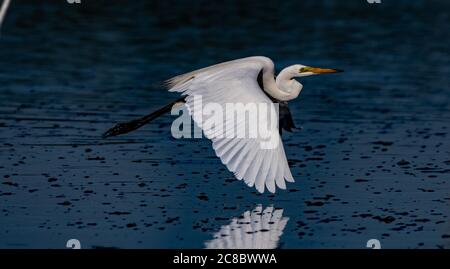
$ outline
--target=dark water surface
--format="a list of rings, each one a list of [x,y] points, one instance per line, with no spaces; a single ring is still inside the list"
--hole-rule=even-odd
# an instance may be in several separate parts
[[[364,248],[370,238],[380,239],[383,248],[450,248],[450,128],[449,1],[382,1],[378,6],[361,1],[280,1],[228,2],[214,5],[209,1],[190,2],[186,1],[83,1],[78,7],[62,1],[35,1],[13,0],[0,37],[0,248],[64,248],[68,238],[80,239],[83,248],[100,247],[136,248],[268,247],[295,248]],[[215,156],[207,139],[176,140],[171,137],[170,126],[174,117],[167,115],[135,133],[106,140],[100,138],[101,133],[117,122],[143,115],[177,97],[158,86],[159,82],[174,75],[218,62],[252,55],[263,55],[273,58],[278,70],[293,63],[345,69],[340,75],[305,78],[302,95],[290,104],[296,124],[304,129],[284,135],[285,148],[296,183],[288,184],[288,191],[260,194],[234,178]],[[263,228],[249,225],[247,219],[262,218]],[[234,241],[227,234],[240,229],[243,235]]]

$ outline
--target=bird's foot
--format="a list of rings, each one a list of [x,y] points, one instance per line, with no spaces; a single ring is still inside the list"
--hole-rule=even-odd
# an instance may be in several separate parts
[[[136,119],[138,120],[133,120],[128,122],[120,123],[116,124],[116,125],[105,132],[102,136],[103,140],[109,137],[115,136],[128,133],[142,126],[141,122],[143,121],[140,119]]]

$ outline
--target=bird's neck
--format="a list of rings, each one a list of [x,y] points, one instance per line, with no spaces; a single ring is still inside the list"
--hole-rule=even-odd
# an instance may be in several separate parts
[[[283,101],[288,101],[296,98],[299,94],[302,89],[302,85],[293,78],[293,74],[287,69],[283,69],[276,78],[276,81],[273,77],[273,72],[272,75],[268,74],[263,74],[263,79],[265,87],[266,92],[274,98]]]

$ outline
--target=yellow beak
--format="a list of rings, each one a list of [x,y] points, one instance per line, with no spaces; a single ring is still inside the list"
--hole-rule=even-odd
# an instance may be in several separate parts
[[[300,69],[300,73],[309,72],[311,72],[315,74],[319,74],[334,73],[343,72],[342,70],[336,69],[325,68],[309,67],[304,67]]]

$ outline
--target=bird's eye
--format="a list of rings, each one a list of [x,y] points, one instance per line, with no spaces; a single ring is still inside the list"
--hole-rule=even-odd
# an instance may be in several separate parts
[[[306,72],[307,68],[303,67],[301,68],[300,68],[299,72],[301,73]]]

